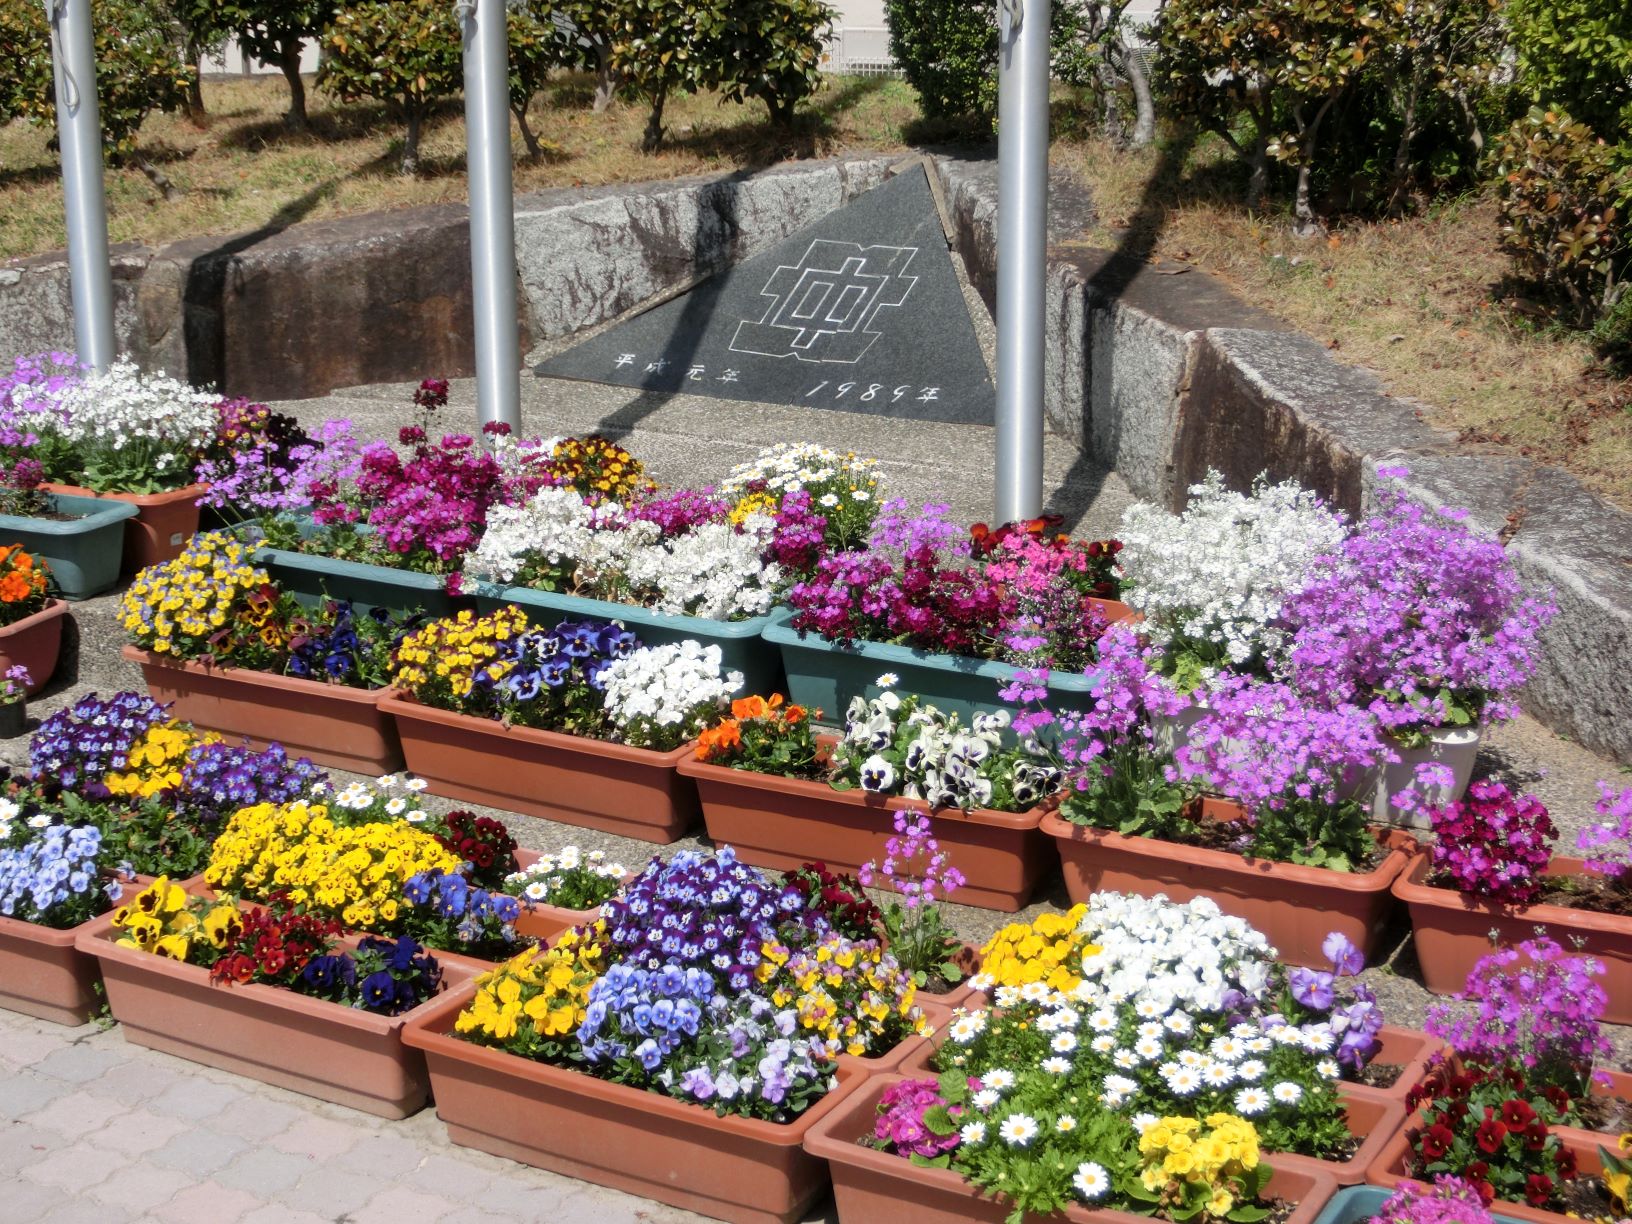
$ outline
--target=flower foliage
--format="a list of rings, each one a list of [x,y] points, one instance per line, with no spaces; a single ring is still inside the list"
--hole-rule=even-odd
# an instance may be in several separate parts
[[[585,910],[598,906],[615,894],[629,870],[620,863],[608,861],[604,851],[597,849],[582,851],[576,846],[569,846],[555,854],[540,855],[534,862],[507,875],[503,883],[503,891],[519,898],[525,907],[546,904],[571,910]]]
[[[1512,905],[1528,904],[1539,898],[1557,831],[1542,801],[1531,795],[1514,796],[1502,782],[1481,779],[1471,784],[1464,799],[1428,811],[1435,840],[1431,848],[1431,881],[1474,896],[1481,896]]]

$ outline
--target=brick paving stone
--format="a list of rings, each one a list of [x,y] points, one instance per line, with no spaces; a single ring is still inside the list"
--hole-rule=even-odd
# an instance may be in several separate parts
[[[356,1211],[389,1185],[387,1179],[369,1176],[328,1165],[322,1165],[304,1177],[294,1188],[281,1192],[275,1196],[278,1201],[293,1208],[317,1212],[331,1219]]]
[[[130,1112],[130,1104],[92,1095],[82,1090],[57,1097],[38,1111],[26,1116],[21,1120],[69,1135],[99,1130]]]
[[[30,1068],[62,1047],[62,1039],[52,1034],[33,1032],[11,1023],[2,1023],[0,1031],[4,1036],[0,1041],[0,1069],[13,1069]]]
[[[269,1145],[278,1150],[297,1155],[306,1155],[315,1159],[328,1160],[347,1152],[363,1138],[364,1134],[331,1119],[308,1116],[296,1122],[287,1130],[270,1138]]]
[[[562,1202],[576,1193],[581,1184],[564,1178],[552,1179],[553,1184],[537,1185],[529,1184],[514,1177],[500,1177],[475,1200],[474,1206],[519,1220],[553,1220],[556,1212]],[[601,1217],[603,1222],[611,1218],[611,1212],[605,1212]]]
[[[153,1210],[196,1182],[196,1178],[181,1171],[145,1163],[133,1163],[111,1175],[88,1192],[88,1196],[103,1204],[125,1206],[138,1213]]]
[[[117,1046],[87,1042],[64,1045],[32,1066],[32,1070],[70,1083],[83,1084],[102,1076],[126,1059],[123,1051]]]
[[[164,1145],[145,1155],[144,1160],[179,1170],[199,1178],[210,1176],[228,1164],[248,1149],[248,1142],[235,1136],[216,1133],[206,1127],[195,1127],[178,1134]]]
[[[269,1148],[256,1148],[248,1151],[214,1173],[214,1180],[221,1184],[265,1195],[274,1194],[294,1186],[313,1169],[314,1163],[310,1157],[285,1153]]]
[[[156,1098],[164,1094],[177,1080],[176,1066],[173,1060],[135,1054],[137,1048],[126,1046],[133,1056],[112,1067],[103,1075],[85,1085],[85,1090],[95,1095],[117,1099],[132,1104]]]
[[[155,1113],[196,1121],[215,1116],[246,1098],[243,1090],[191,1075],[182,1074],[177,1077],[171,1087],[150,1102],[149,1106]]]
[[[335,1162],[339,1167],[388,1178],[404,1177],[417,1169],[425,1157],[416,1145],[403,1138],[390,1135],[377,1135],[365,1138],[348,1151],[336,1157]]]
[[[157,1214],[169,1224],[235,1224],[242,1216],[265,1205],[263,1199],[241,1190],[222,1186],[212,1181],[205,1181],[180,1192],[158,1210]]]
[[[516,1224],[515,1220],[510,1217],[468,1206],[446,1217],[438,1224]]]
[[[34,1224],[64,1201],[62,1192],[56,1188],[37,1183],[17,1179],[9,1182],[4,1188],[4,1199],[5,1209],[12,1224]]]
[[[348,1224],[438,1224],[441,1219],[456,1209],[458,1205],[450,1199],[410,1187],[398,1185],[383,1191],[360,1209],[349,1214]]]
[[[130,1162],[125,1157],[99,1151],[89,1143],[77,1142],[69,1146],[60,1147],[23,1168],[20,1176],[32,1181],[77,1193],[101,1181]]]
[[[445,1194],[461,1202],[472,1201],[493,1183],[493,1174],[462,1159],[440,1154],[434,1154],[427,1157],[406,1179],[406,1184],[435,1193]]]
[[[120,1204],[109,1204],[95,1203],[82,1199],[62,1203],[40,1218],[39,1224],[122,1224],[131,1219],[135,1211]]]
[[[157,1114],[146,1108],[137,1108],[131,1110],[95,1135],[90,1141],[97,1148],[136,1157],[163,1146],[176,1136],[189,1129],[192,1124],[183,1119]]]
[[[35,1113],[53,1101],[71,1092],[72,1088],[64,1081],[47,1078],[25,1070],[7,1076],[0,1084],[0,1120],[15,1120]]]
[[[212,1125],[214,1129],[252,1141],[264,1141],[282,1133],[309,1116],[299,1108],[274,1100],[251,1096],[213,1120]]]
[[[0,1174],[11,1174],[37,1162],[66,1143],[64,1136],[25,1123],[15,1122],[0,1125]]]
[[[313,1212],[293,1210],[281,1204],[273,1203],[248,1212],[240,1219],[239,1224],[332,1224],[337,1217],[321,1215]],[[513,1220],[503,1224],[517,1224]]]

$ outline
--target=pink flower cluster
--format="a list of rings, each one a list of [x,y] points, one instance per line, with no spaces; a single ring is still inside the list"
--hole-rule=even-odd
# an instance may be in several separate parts
[[[1483,779],[1470,785],[1466,798],[1443,807],[1430,808],[1428,813],[1436,839],[1431,849],[1432,876],[1466,894],[1487,897],[1507,904],[1524,905],[1537,899],[1557,831],[1544,804],[1532,795],[1514,796],[1503,783]]]
[[[1485,1205],[1482,1196],[1466,1182],[1448,1175],[1440,1175],[1431,1188],[1407,1180],[1383,1203],[1368,1224],[1493,1224],[1493,1217]]]
[[[879,1147],[905,1157],[916,1156],[930,1160],[955,1150],[961,1142],[957,1131],[944,1135],[935,1134],[925,1122],[925,1114],[936,1108],[947,1109],[950,1117],[956,1119],[963,1113],[960,1106],[949,1107],[941,1096],[936,1080],[902,1080],[885,1090],[878,1103],[878,1116],[875,1122],[874,1139]],[[970,1080],[971,1088],[978,1088],[978,1081]]]
[[[1576,848],[1586,857],[1586,866],[1590,871],[1610,877],[1622,885],[1632,885],[1632,786],[1616,793],[1607,783],[1599,782],[1601,797],[1595,808],[1601,820],[1579,832]]]
[[[938,894],[944,898],[968,882],[962,872],[950,864],[948,856],[931,832],[931,819],[925,814],[899,811],[894,814],[895,835],[886,840],[883,866],[869,862],[861,866],[858,876],[863,887],[871,887],[879,874],[888,878],[908,910],[933,904]],[[917,866],[921,859],[923,864],[921,871]]]

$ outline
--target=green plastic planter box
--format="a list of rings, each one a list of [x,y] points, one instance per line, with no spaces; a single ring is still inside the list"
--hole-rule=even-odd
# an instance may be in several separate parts
[[[0,514],[0,544],[21,544],[26,551],[47,561],[62,596],[71,600],[82,600],[113,587],[119,577],[124,541],[124,521],[136,516],[139,508],[130,502],[52,493],[47,497],[56,512],[74,517],[58,520]]]
[[[1374,1217],[1393,1192],[1379,1187],[1361,1185],[1340,1189],[1323,1210],[1314,1224],[1363,1224]],[[1520,1224],[1516,1219],[1499,1214],[1493,1214],[1496,1224]],[[1265,1162],[1273,1166],[1274,1154],[1265,1154]]]
[[[448,616],[460,607],[470,607],[470,600],[457,600],[448,594],[443,576],[262,546],[252,553],[252,561],[266,570],[273,581],[304,603],[314,605],[328,599],[352,601],[359,613],[376,606],[394,610],[422,610],[433,617]],[[253,539],[260,533],[259,522],[253,519],[237,527],[240,538]],[[309,536],[315,529],[309,518],[299,519],[301,534]]]
[[[821,721],[842,725],[847,707],[854,696],[874,697],[883,691],[875,682],[882,673],[893,672],[900,678],[894,689],[903,694],[916,694],[946,712],[955,712],[967,723],[973,714],[1007,707],[999,692],[1020,670],[1006,663],[931,652],[885,643],[859,642],[843,647],[815,633],[801,633],[791,627],[792,610],[780,607],[771,614],[763,636],[780,649],[791,702],[821,711]],[[1050,673],[1048,706],[1056,711],[1089,709],[1098,680],[1096,674]]]
[[[762,636],[770,616],[731,621],[667,614],[638,606],[516,586],[499,589],[484,585],[476,590],[477,609],[484,614],[510,603],[524,608],[531,623],[544,628],[569,619],[616,620],[635,633],[646,646],[664,645],[690,639],[721,648],[723,671],[739,670],[745,679],[739,695],[766,694],[784,691],[781,654],[777,646]]]

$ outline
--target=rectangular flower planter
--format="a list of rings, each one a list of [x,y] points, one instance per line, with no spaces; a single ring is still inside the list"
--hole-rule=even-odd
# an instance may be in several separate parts
[[[274,582],[310,606],[329,599],[351,601],[359,613],[373,607],[412,611],[420,610],[432,617],[443,617],[470,603],[449,595],[444,576],[264,546],[253,551],[252,563],[265,569]],[[259,523],[252,519],[235,529],[242,539],[258,539]],[[312,529],[309,519],[301,523],[302,534],[311,534]]]
[[[125,503],[135,507],[136,513],[125,521],[121,572],[132,573],[148,566],[173,559],[180,555],[198,529],[200,512],[196,500],[209,490],[206,484],[193,484],[177,489],[152,494],[98,493],[86,488],[63,484],[47,483],[40,486],[48,492],[104,501]]]
[[[918,1167],[902,1157],[860,1145],[859,1139],[872,1135],[878,1102],[884,1091],[904,1077],[895,1075],[874,1077],[811,1127],[805,1141],[806,1150],[829,1163],[840,1224],[1003,1224],[1009,1214],[1009,1204],[985,1193],[952,1169]],[[1274,1171],[1266,1193],[1295,1205],[1282,1224],[1313,1224],[1338,1187],[1329,1173],[1309,1169],[1281,1167],[1274,1156],[1265,1156]],[[1057,1217],[1073,1224],[1137,1224],[1150,1216],[1073,1204]]]
[[[1393,1190],[1403,1181],[1411,1180],[1405,1172],[1409,1144],[1405,1133],[1415,1118],[1408,1118],[1394,1133],[1370,1165],[1367,1176],[1368,1183]],[[1580,1178],[1592,1178],[1602,1174],[1602,1164],[1597,1150],[1602,1137],[1580,1132],[1570,1133],[1554,1128],[1565,1148],[1576,1154]],[[1576,1218],[1562,1213],[1535,1208],[1525,1204],[1499,1199],[1490,1205],[1500,1218],[1529,1221],[1535,1224],[1568,1224]]]
[[[208,970],[116,944],[111,912],[78,930],[77,947],[100,961],[110,1007],[128,1041],[222,1070],[386,1118],[406,1118],[425,1104],[430,1086],[422,1054],[403,1043],[404,1026],[470,978],[470,971],[453,961],[445,963],[442,995],[399,1017],[382,1016],[262,984],[233,986],[211,985]],[[340,944],[354,948],[355,939],[346,938]]]
[[[690,639],[721,648],[722,671],[739,670],[745,677],[739,695],[783,692],[783,672],[779,648],[762,637],[769,615],[730,621],[664,613],[643,607],[512,585],[496,592],[476,592],[476,609],[484,615],[508,604],[523,607],[531,624],[546,628],[568,619],[618,620],[637,635],[643,645],[654,646],[671,644]]]
[[[1477,961],[1493,950],[1488,934],[1494,930],[1502,944],[1512,946],[1534,937],[1539,926],[1568,949],[1599,958],[1607,968],[1602,983],[1609,997],[1604,1019],[1614,1024],[1632,1024],[1632,918],[1548,904],[1513,907],[1464,896],[1456,890],[1429,886],[1426,882],[1431,866],[1429,852],[1425,847],[1414,855],[1394,884],[1394,895],[1408,907],[1425,986],[1435,994],[1455,994],[1464,989],[1467,976]],[[1581,859],[1555,855],[1547,867],[1547,875],[1564,876],[1585,874]]]
[[[886,842],[893,834],[893,812],[930,810],[922,801],[883,797],[856,790],[838,791],[824,783],[739,770],[699,762],[693,755],[679,762],[679,772],[695,780],[709,837],[717,844],[731,844],[744,862],[779,870],[792,870],[817,859],[835,871],[853,873],[868,861],[883,862]],[[1053,867],[1048,843],[1039,830],[1042,808],[1020,813],[943,809],[931,813],[935,836],[968,882],[948,898],[955,903],[1012,912],[1022,909],[1039,880]]]
[[[98,974],[96,961],[75,949],[76,932],[82,928],[55,929],[0,916],[0,1008],[60,1024],[75,1026],[86,1023],[97,1007],[96,985]]]
[[[517,726],[431,708],[386,691],[380,708],[395,720],[408,770],[425,780],[434,794],[661,844],[675,841],[694,823],[699,812],[695,785],[675,768],[693,749],[690,743],[666,754],[588,738]]]
[[[50,599],[41,610],[0,629],[0,672],[17,665],[26,668],[31,678],[26,690],[30,696],[44,688],[54,674],[60,655],[64,618],[69,606],[62,599]]]
[[[1339,1190],[1318,1217],[1315,1224],[1365,1224],[1376,1216],[1393,1191],[1373,1186],[1352,1186]],[[1515,1217],[1500,1213],[1493,1213],[1495,1224],[1511,1224]]]
[[[152,698],[162,703],[172,703],[172,716],[190,721],[201,728],[248,739],[259,749],[278,741],[294,757],[305,756],[323,765],[371,775],[399,772],[405,764],[393,719],[379,709],[379,692],[237,668],[217,667],[202,662],[173,660],[127,644],[121,656],[139,665]]]
[[[1112,890],[1149,896],[1161,893],[1180,903],[1201,895],[1213,899],[1225,913],[1243,917],[1269,939],[1283,961],[1304,966],[1330,968],[1320,945],[1331,931],[1341,932],[1371,960],[1395,903],[1391,889],[1418,843],[1401,830],[1376,830],[1380,842],[1389,853],[1370,873],[1351,873],[1243,857],[1237,854],[1075,825],[1050,812],[1043,817],[1042,831],[1055,839],[1071,901],[1086,901],[1095,891]]]
[[[1434,1054],[1446,1048],[1442,1042],[1422,1031],[1393,1025],[1384,1025],[1378,1034],[1380,1047],[1370,1060],[1375,1063],[1401,1066],[1400,1074],[1391,1086],[1380,1087],[1351,1083],[1345,1085],[1346,1091],[1354,1096],[1367,1096],[1404,1103],[1411,1088],[1422,1079]]]
[[[1598,1073],[1608,1077],[1608,1084],[1594,1082],[1591,1086],[1591,1094],[1595,1097],[1615,1099],[1625,1102],[1632,1101],[1632,1073],[1598,1068]],[[1596,1131],[1574,1126],[1558,1126],[1551,1128],[1563,1136],[1577,1138],[1584,1142],[1597,1142],[1615,1152],[1620,1136],[1632,1127],[1624,1127],[1611,1131]]]
[[[1350,1133],[1360,1142],[1357,1151],[1345,1161],[1330,1160],[1279,1152],[1265,1152],[1264,1159],[1276,1167],[1289,1170],[1300,1169],[1316,1174],[1331,1177],[1336,1185],[1358,1184],[1364,1181],[1371,1163],[1392,1134],[1403,1124],[1408,1112],[1403,1100],[1391,1100],[1348,1084],[1338,1084],[1338,1090],[1345,1106]],[[935,1079],[937,1073],[932,1068],[932,1058],[944,1037],[937,1035],[923,1039],[898,1062],[897,1069],[901,1075]]]
[[[431,1004],[406,1028],[405,1041],[426,1054],[438,1113],[454,1143],[717,1218],[751,1224],[794,1222],[829,1186],[825,1165],[802,1146],[807,1133],[869,1077],[840,1065],[835,1088],[789,1125],[715,1114],[711,1109],[464,1041],[451,1034],[458,1013],[474,993],[471,985]]]
[[[48,496],[53,510],[66,517],[60,519],[0,515],[0,542],[21,544],[25,550],[47,562],[60,593],[69,600],[81,600],[98,594],[117,584],[124,547],[125,521],[136,517],[139,509],[131,502],[57,493]]]
[[[974,714],[1007,707],[999,692],[1020,670],[1002,662],[931,652],[885,643],[859,641],[844,647],[813,633],[801,633],[791,627],[792,611],[783,607],[773,612],[764,631],[765,639],[780,648],[790,701],[821,712],[822,721],[840,724],[853,697],[875,698],[882,690],[875,682],[882,673],[893,672],[900,678],[895,691],[919,695],[945,712],[955,712],[967,723]],[[1090,707],[1098,675],[1055,672],[1049,676],[1049,705],[1055,709],[1081,710]]]

